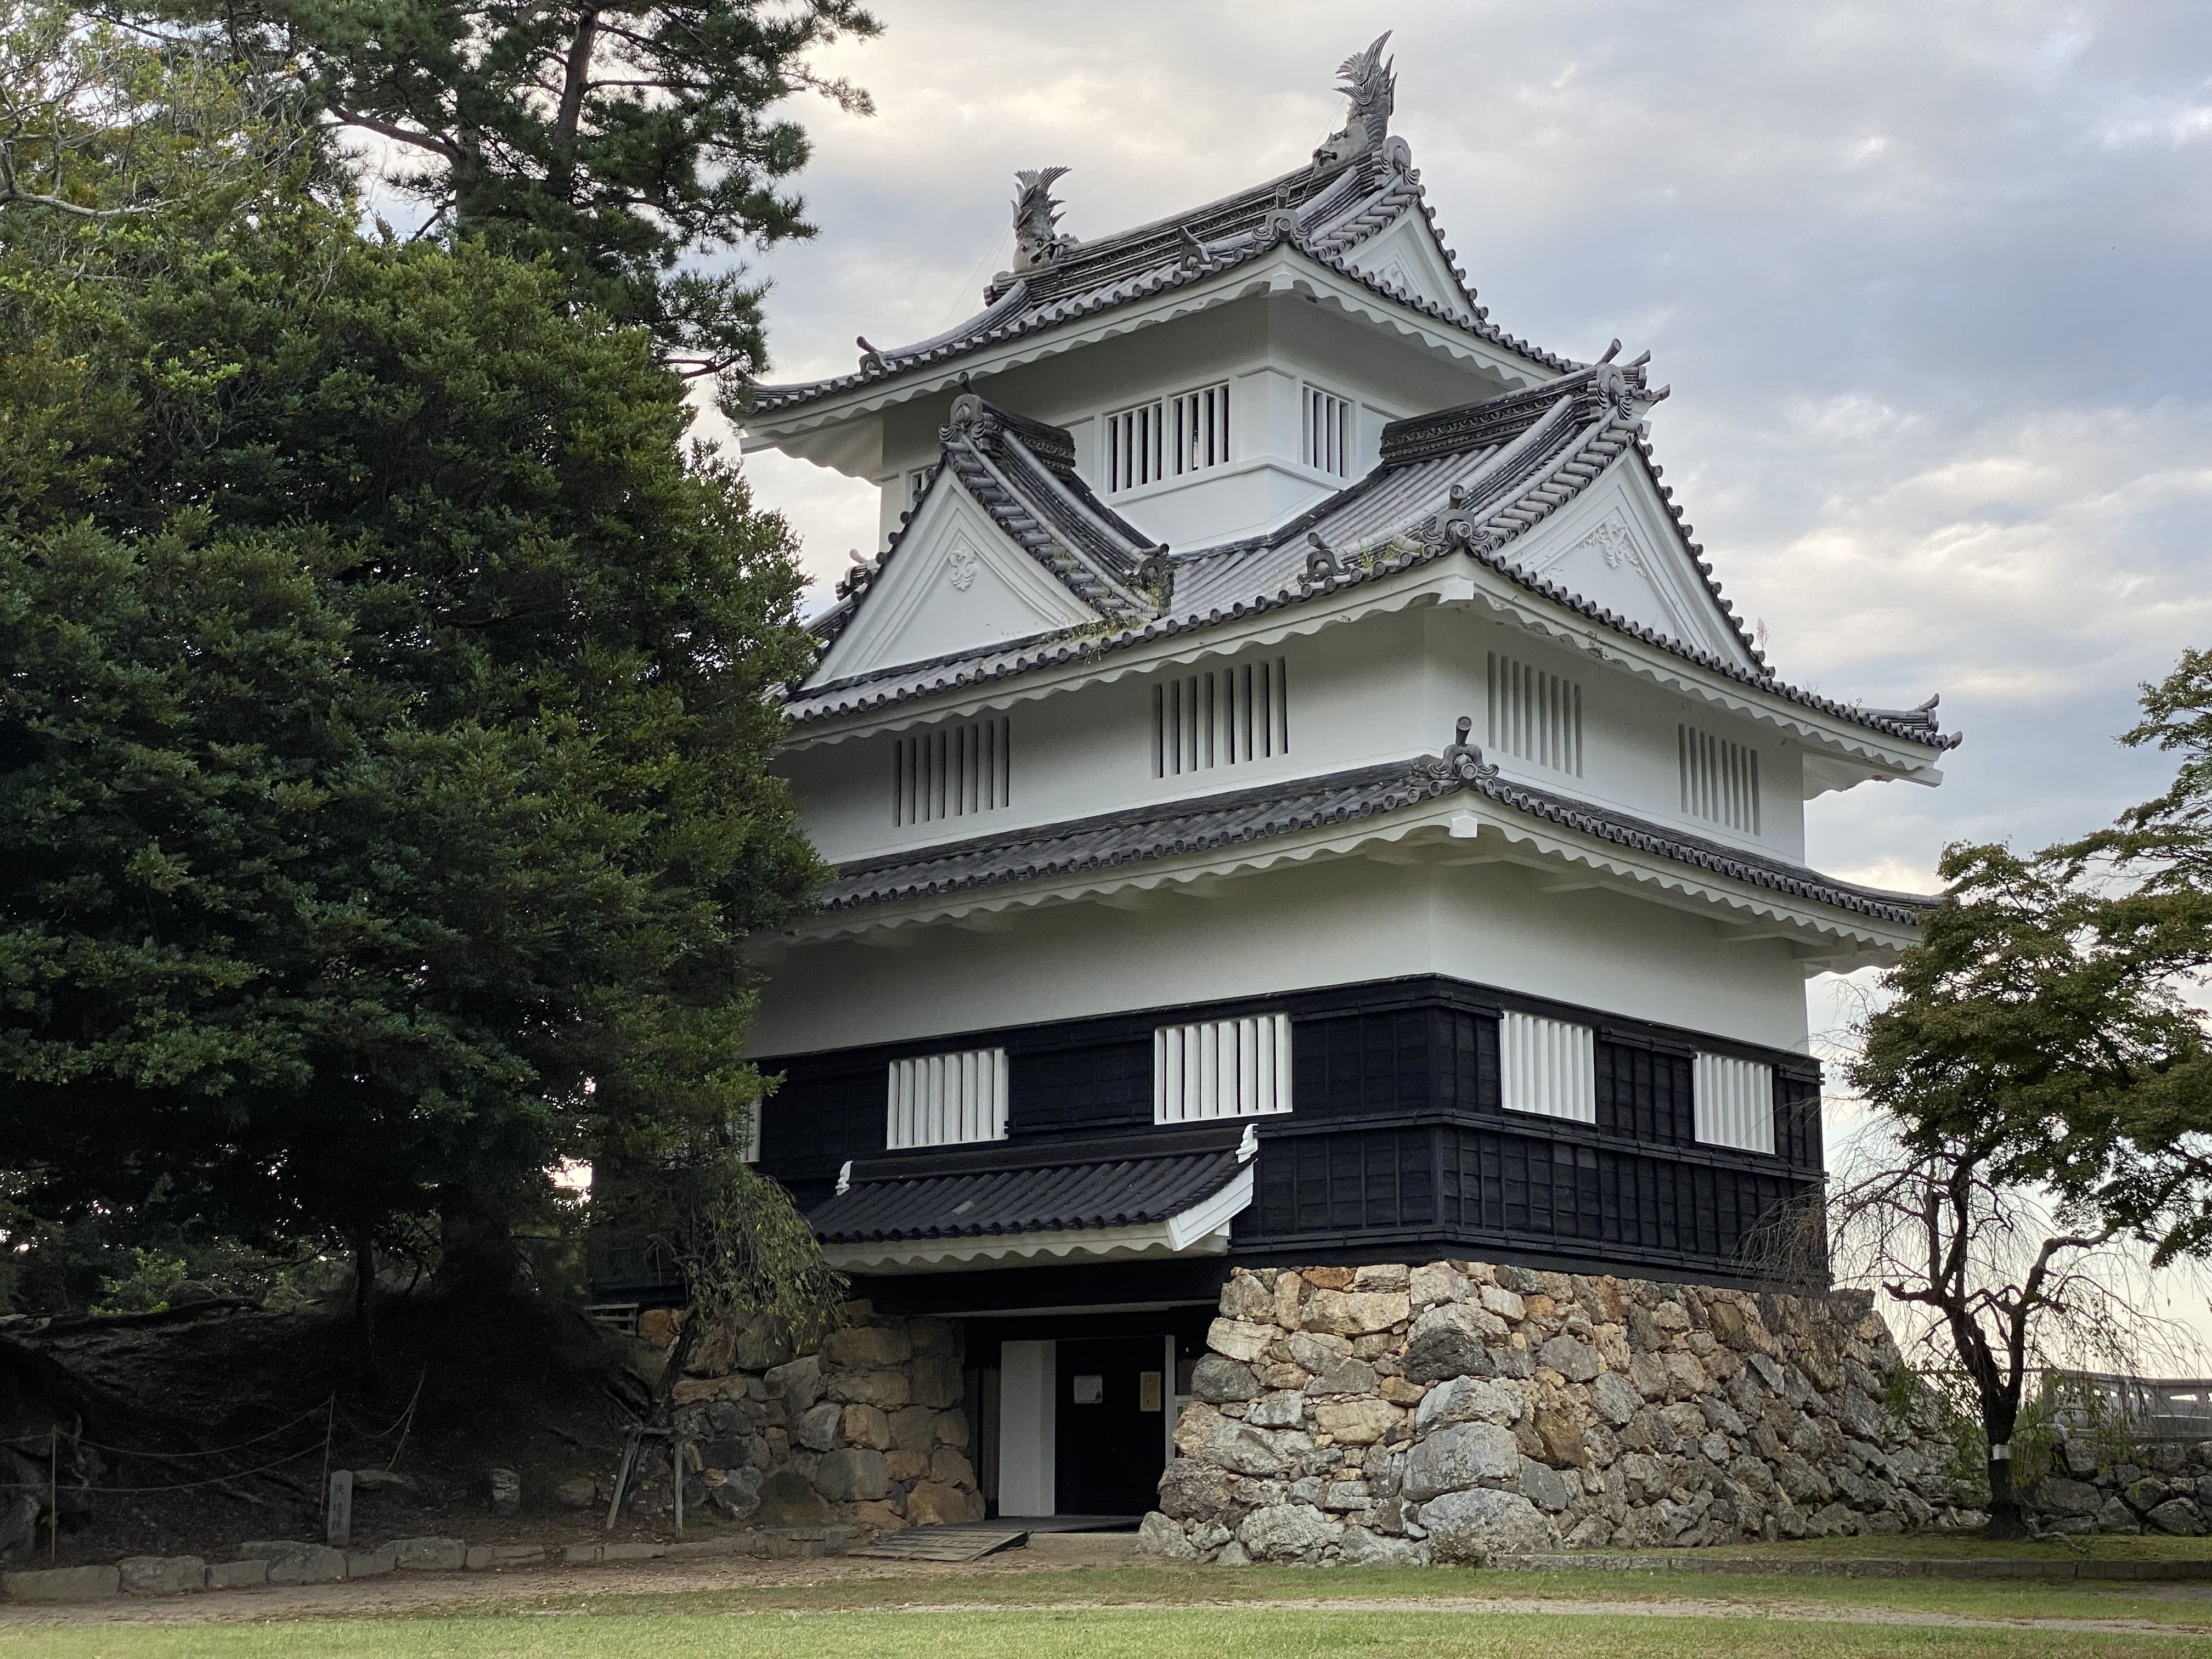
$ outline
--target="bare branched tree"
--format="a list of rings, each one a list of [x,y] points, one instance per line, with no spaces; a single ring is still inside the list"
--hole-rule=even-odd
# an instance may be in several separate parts
[[[2038,1375],[2064,1367],[2132,1370],[2172,1346],[2172,1327],[2157,1316],[2136,1259],[2121,1246],[2122,1229],[2005,1178],[2003,1136],[1996,1133],[1909,1147],[1880,1119],[1867,1125],[1844,1158],[1829,1197],[1833,1268],[1839,1281],[1879,1290],[1903,1313],[1904,1351],[1921,1356],[1923,1372],[1965,1403],[1985,1434],[1991,1536],[2021,1537],[2029,1533],[2014,1478],[2013,1443]]]

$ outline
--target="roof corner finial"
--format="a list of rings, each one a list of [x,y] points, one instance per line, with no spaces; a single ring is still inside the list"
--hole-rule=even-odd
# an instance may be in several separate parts
[[[1060,234],[1057,228],[1061,205],[1049,192],[1052,185],[1072,170],[1067,167],[1059,166],[1016,172],[1019,191],[1012,204],[1016,246],[1013,269],[1016,272],[1030,270],[1054,263],[1074,241],[1074,238]]]
[[[1480,747],[1470,742],[1474,722],[1470,716],[1462,715],[1456,720],[1454,742],[1446,747],[1441,757],[1444,766],[1463,781],[1472,781],[1480,777],[1495,776],[1498,768],[1486,763]]]
[[[1387,30],[1364,51],[1345,59],[1338,68],[1339,88],[1350,100],[1345,126],[1329,136],[1314,154],[1316,169],[1326,170],[1389,149],[1391,161],[1401,170],[1410,165],[1410,150],[1401,143],[1389,144],[1388,125],[1395,107],[1395,60],[1385,64],[1382,52],[1392,33]]]
[[[890,366],[884,354],[867,341],[864,336],[856,336],[855,343],[860,348],[861,368],[865,372],[888,373]]]

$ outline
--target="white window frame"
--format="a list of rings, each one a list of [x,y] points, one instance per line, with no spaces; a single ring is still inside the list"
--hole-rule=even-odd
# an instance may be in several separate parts
[[[1506,1110],[1594,1125],[1595,1121],[1595,1032],[1589,1025],[1509,1011],[1501,1018],[1499,1038],[1501,1104]]]
[[[887,1067],[886,1149],[890,1151],[1004,1140],[1008,1132],[1008,1060],[1003,1047],[922,1055],[892,1060]]]
[[[1775,1152],[1775,1073],[1769,1064],[1699,1051],[1693,1060],[1693,1133],[1697,1142],[1771,1155]]]
[[[1154,1033],[1154,1124],[1179,1124],[1283,1115],[1292,1110],[1293,1053],[1289,1015],[1273,1013],[1158,1027]]]

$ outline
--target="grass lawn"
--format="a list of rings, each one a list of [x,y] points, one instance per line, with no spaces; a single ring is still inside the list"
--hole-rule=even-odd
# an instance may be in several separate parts
[[[899,1659],[939,1654],[971,1659],[1122,1659],[1123,1656],[1202,1656],[1202,1659],[1304,1659],[1304,1656],[1521,1656],[1571,1650],[1575,1659],[1653,1659],[1658,1655],[1757,1656],[1759,1659],[1856,1659],[1857,1656],[2065,1655],[2072,1659],[2212,1652],[2212,1639],[2179,1635],[1886,1626],[1738,1618],[1574,1617],[1439,1612],[1157,1608],[1005,1613],[960,1612],[807,1615],[595,1614],[158,1627],[116,1626],[0,1632],[0,1654],[74,1659]]]

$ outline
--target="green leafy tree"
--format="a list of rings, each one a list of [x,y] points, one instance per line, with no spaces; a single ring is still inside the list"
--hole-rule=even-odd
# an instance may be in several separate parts
[[[769,692],[810,662],[788,533],[709,453],[683,451],[684,391],[642,330],[572,306],[558,270],[508,261],[483,246],[372,242],[280,177],[264,177],[252,208],[212,237],[192,210],[96,218],[28,202],[0,210],[0,374],[103,389],[95,408],[0,428],[0,1138],[13,1200],[41,1218],[127,1212],[270,1243],[333,1237],[356,1252],[364,1292],[377,1246],[438,1215],[449,1275],[498,1281],[514,1261],[506,1230],[549,1198],[546,1170],[567,1158],[644,1158],[744,1120],[762,1085],[743,1055],[752,999],[743,943],[804,904],[818,870],[769,762],[781,727]],[[100,162],[87,170],[39,193],[100,200]]]
[[[1846,1257],[1896,1300],[1925,1310],[1977,1408],[1988,1443],[1992,1531],[2012,1537],[2024,1531],[2008,1451],[2036,1367],[2071,1351],[2123,1362],[2147,1321],[2119,1286],[2125,1272],[2107,1246],[2148,1246],[2153,1263],[2206,1250],[2212,1178],[2212,1054],[2203,1013],[2181,996],[2207,961],[2203,843],[2203,658],[2194,655],[2164,688],[2146,690],[2148,720],[2128,740],[2164,741],[2186,754],[2175,789],[2085,842],[2026,857],[1998,846],[1953,846],[1941,861],[1945,893],[1914,944],[1881,980],[1887,1003],[1865,1022],[1850,1082],[1876,1111],[1869,1157],[1840,1185],[1832,1202]]]
[[[802,90],[823,94],[850,112],[868,109],[865,93],[809,70],[808,54],[840,38],[878,33],[878,23],[856,0],[626,0],[556,7],[465,0],[249,0],[243,5],[165,0],[137,19],[222,43],[257,72],[295,75],[310,118],[396,151],[401,186],[423,201],[438,223],[520,258],[550,257],[576,301],[652,329],[670,361],[696,374],[757,375],[767,364],[758,284],[740,267],[706,270],[698,262],[814,234],[790,182],[810,155],[805,131],[777,108]]]

